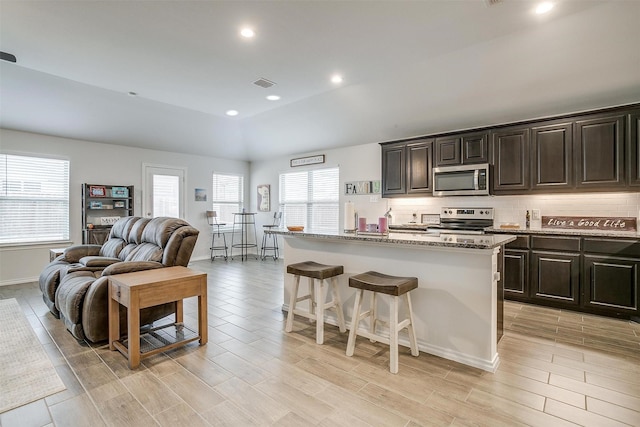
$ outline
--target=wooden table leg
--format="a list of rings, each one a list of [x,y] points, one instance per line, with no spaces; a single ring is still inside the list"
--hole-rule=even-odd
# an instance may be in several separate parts
[[[128,350],[129,368],[134,369],[138,367],[140,363],[140,311],[139,302],[137,296],[132,295],[128,309]]]
[[[208,335],[207,312],[207,306],[206,297],[198,296],[199,307],[198,314],[198,324],[200,339],[199,341],[200,345],[205,345],[208,340]]]
[[[182,323],[183,321],[183,300],[179,300],[175,302],[175,323]]]
[[[200,294],[198,297],[198,302],[199,306],[198,313],[198,319],[200,339],[200,345],[205,345],[208,341],[208,325],[207,321],[208,317],[207,306],[208,303],[207,298],[207,282],[206,277],[201,279]]]
[[[108,292],[109,334],[109,349],[113,351],[116,349],[113,343],[120,339],[119,318],[119,303],[112,299],[112,289],[110,283],[108,285]]]

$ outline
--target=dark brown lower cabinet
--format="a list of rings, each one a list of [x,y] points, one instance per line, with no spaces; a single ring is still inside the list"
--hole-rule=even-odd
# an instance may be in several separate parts
[[[528,277],[529,273],[528,256],[529,258],[528,250],[520,250],[506,249],[504,255],[504,271],[503,275],[504,281],[504,289],[505,297],[512,300],[525,301],[529,300],[528,291]]]
[[[640,282],[639,272],[640,266],[640,260],[591,255],[584,255],[583,306],[618,316],[630,315],[635,316],[639,314],[638,307],[639,302],[638,293]]]
[[[531,296],[532,300],[544,300],[548,301],[559,302],[563,305],[578,306],[580,301],[580,254],[548,252],[531,251],[532,289]]]
[[[546,234],[540,235],[518,235],[517,240],[507,244],[504,253],[504,268],[502,273],[505,299],[588,312],[612,317],[640,319],[640,240],[636,239],[568,236]]]

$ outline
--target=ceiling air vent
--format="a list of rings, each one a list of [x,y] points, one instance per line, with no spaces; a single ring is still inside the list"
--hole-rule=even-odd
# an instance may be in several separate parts
[[[494,6],[499,4],[503,2],[505,0],[484,0],[485,5],[488,7]]]
[[[260,78],[252,83],[263,88],[269,88],[275,85],[276,83],[264,78]]]

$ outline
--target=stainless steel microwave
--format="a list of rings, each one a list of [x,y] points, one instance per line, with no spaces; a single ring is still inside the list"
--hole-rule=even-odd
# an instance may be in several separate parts
[[[437,167],[433,169],[433,196],[489,195],[489,189],[490,185],[489,176],[490,168],[488,163],[477,164]]]

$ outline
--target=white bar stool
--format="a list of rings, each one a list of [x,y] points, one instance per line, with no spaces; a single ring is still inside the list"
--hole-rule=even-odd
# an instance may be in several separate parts
[[[287,266],[287,273],[294,274],[294,285],[290,295],[289,308],[286,322],[285,331],[290,333],[293,329],[294,314],[296,314],[316,321],[316,344],[323,344],[324,338],[324,311],[328,309],[333,309],[336,311],[338,322],[340,332],[346,332],[346,328],[342,306],[339,296],[337,286],[337,276],[343,273],[343,266],[325,265],[311,261],[304,262],[293,264]],[[298,297],[299,282],[301,276],[309,277],[309,294]],[[332,295],[331,301],[325,302],[326,297],[323,291],[323,285],[325,280],[331,278],[329,289]],[[296,303],[309,299],[309,311],[301,311],[296,308]],[[319,280],[318,286],[315,286],[315,279]]]
[[[409,334],[409,340],[412,356],[418,356],[419,352],[413,326],[413,314],[410,297],[410,291],[418,287],[418,279],[414,277],[403,277],[391,276],[373,271],[367,272],[349,277],[349,286],[357,289],[351,326],[347,345],[346,356],[353,356],[356,342],[356,334],[368,338],[373,342],[377,341],[390,345],[390,372],[396,374],[398,370],[398,332],[406,327]],[[376,334],[376,323],[386,323],[377,318],[376,297],[378,293],[392,296],[390,307],[389,333],[388,337]],[[404,294],[409,317],[401,321],[398,320],[399,299]],[[372,292],[371,304],[369,310],[361,313],[364,291]],[[369,331],[358,331],[359,321],[370,317]]]

